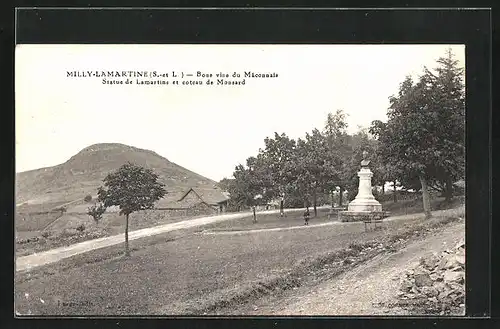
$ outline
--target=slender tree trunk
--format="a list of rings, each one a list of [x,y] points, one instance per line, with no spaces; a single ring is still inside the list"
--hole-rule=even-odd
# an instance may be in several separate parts
[[[342,207],[343,203],[343,187],[341,186],[339,186],[339,207]]]
[[[253,222],[255,223],[257,222],[256,215],[256,210],[255,206],[252,206],[253,216]]]
[[[331,204],[332,202],[331,207],[334,208],[335,202],[334,198],[334,194],[335,193],[331,192]]]
[[[314,211],[314,216],[317,217],[317,195],[315,191],[313,198],[315,199],[313,199],[314,205],[313,203]]]
[[[430,201],[430,197],[429,193],[426,179],[421,174],[419,177],[422,187],[423,206],[424,208],[425,218],[428,219],[432,217],[431,210]]]
[[[125,252],[126,256],[130,256],[129,243],[128,235],[129,221],[129,214],[126,214],[126,218],[125,235],[125,247],[126,251]]]
[[[284,215],[284,201],[282,200],[280,200],[280,216],[283,217]]]
[[[445,184],[445,200],[447,201],[451,201],[453,197],[453,185],[452,180],[450,176],[447,176]]]
[[[397,183],[395,179],[393,182],[394,187],[393,198],[394,203],[397,203],[397,188],[396,190]]]
[[[382,183],[382,195],[385,195],[385,183],[386,182]]]

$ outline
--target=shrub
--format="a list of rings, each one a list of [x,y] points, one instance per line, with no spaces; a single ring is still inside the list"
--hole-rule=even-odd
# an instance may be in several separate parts
[[[86,195],[84,199],[85,202],[90,202],[92,200],[92,196],[90,195]]]
[[[45,238],[48,238],[50,236],[50,232],[49,231],[46,231],[42,232],[41,236]]]
[[[106,210],[106,207],[101,203],[97,204],[95,204],[87,209],[87,214],[93,218],[96,224],[98,224],[100,220],[101,220],[103,215]]]
[[[85,226],[83,223],[78,226],[76,228],[77,231],[82,232],[85,230]]]
[[[67,208],[63,206],[56,208],[53,210],[60,212],[61,212],[61,217],[67,210]]]

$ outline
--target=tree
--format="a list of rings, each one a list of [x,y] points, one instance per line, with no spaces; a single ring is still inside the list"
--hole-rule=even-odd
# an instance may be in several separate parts
[[[87,209],[87,214],[93,218],[96,223],[97,224],[98,224],[106,210],[106,207],[101,203],[97,203]]]
[[[458,66],[458,61],[455,59],[451,49],[448,49],[445,56],[437,60],[438,65],[434,73],[426,68],[425,71],[425,78],[430,81],[431,87],[430,99],[431,110],[434,111],[436,119],[433,127],[439,137],[434,140],[439,144],[435,146],[440,149],[439,161],[435,162],[434,174],[436,181],[440,182],[441,188],[447,200],[450,200],[453,196],[453,184],[456,180],[464,178],[465,168],[465,101],[464,68]]]
[[[424,88],[425,82],[420,82],[414,86],[412,78],[408,76],[400,86],[399,94],[390,98],[390,107],[388,111],[388,121],[386,125],[376,121],[372,125],[372,132],[377,135],[379,140],[386,155],[388,162],[400,168],[409,175],[414,175],[418,176],[422,187],[422,194],[425,214],[428,219],[431,215],[430,202],[427,185],[428,175],[426,172],[426,167],[430,162],[430,157],[429,148],[431,148],[429,136],[426,127],[428,114],[423,107],[425,106]]]
[[[224,191],[229,191],[232,184],[234,183],[234,179],[227,178],[223,178],[222,180],[217,183],[217,187]]]
[[[346,121],[347,115],[341,110],[337,110],[335,114],[331,113],[328,114],[323,133],[326,139],[325,152],[326,159],[323,171],[326,176],[325,189],[330,193],[337,190],[337,186],[339,189],[339,206],[343,203],[342,197],[346,187],[346,178],[348,170],[348,163],[352,156],[352,147],[349,145],[350,137],[347,132],[348,125]]]
[[[126,222],[125,225],[125,251],[127,256],[130,255],[128,237],[129,215],[134,212],[141,210],[152,209],[155,202],[162,198],[166,192],[162,183],[158,181],[159,176],[151,170],[132,164],[130,162],[121,166],[118,170],[107,175],[104,180],[104,187],[98,188],[98,201],[103,203],[103,207],[118,206],[120,210],[120,215],[125,215]]]
[[[311,198],[314,209],[314,216],[317,217],[317,210],[318,196],[326,191],[331,192],[331,178],[334,166],[329,160],[329,155],[327,151],[327,139],[319,130],[315,129],[309,134],[307,132],[305,140],[299,139],[296,145],[293,170],[295,178],[295,184],[296,192],[303,197],[306,207],[310,202]]]
[[[301,200],[304,207],[308,207],[310,203],[310,199],[313,195],[316,184],[314,161],[314,155],[312,154],[310,136],[308,135],[308,140],[298,139],[293,160],[294,165],[293,172],[295,179],[289,187],[288,192],[291,197]]]
[[[378,138],[381,145],[381,149],[389,163],[397,168],[402,172],[401,179],[403,184],[412,184],[418,176],[421,188],[425,214],[428,219],[431,214],[429,189],[435,187],[441,181],[443,186],[452,186],[452,181],[458,177],[463,176],[464,168],[464,123],[465,107],[463,93],[462,75],[463,70],[457,67],[457,62],[453,58],[451,51],[448,51],[446,58],[440,58],[438,62],[439,66],[434,73],[426,68],[416,83],[408,76],[401,84],[397,95],[390,97],[390,104],[387,123],[373,122],[371,130]]]
[[[270,184],[268,193],[281,198],[280,209],[280,214],[284,217],[284,202],[285,194],[292,188],[291,186],[295,178],[292,172],[294,165],[293,161],[296,144],[295,140],[289,138],[285,133],[279,134],[275,132],[274,138],[266,137],[264,141],[265,143],[265,149],[260,151],[261,158],[269,175],[268,180],[267,180]]]
[[[234,178],[234,184],[229,185],[231,198],[239,207],[244,206],[250,207],[253,211],[253,221],[257,222],[255,207],[259,204],[268,200],[269,196],[268,191],[266,187],[264,171],[261,165],[262,163],[262,158],[258,156],[259,157],[251,157],[247,159],[247,167],[240,165],[236,166],[233,174]]]

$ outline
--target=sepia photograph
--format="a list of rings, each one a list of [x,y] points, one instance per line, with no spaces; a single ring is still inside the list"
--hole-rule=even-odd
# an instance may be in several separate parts
[[[15,258],[14,306],[15,316],[363,316],[465,316],[465,302],[465,143],[466,81],[465,44],[18,44],[15,49]]]

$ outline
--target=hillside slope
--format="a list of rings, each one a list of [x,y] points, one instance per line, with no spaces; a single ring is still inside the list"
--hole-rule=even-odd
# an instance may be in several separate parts
[[[215,182],[178,165],[152,151],[116,143],[105,143],[88,146],[62,164],[51,167],[17,173],[16,178],[16,204],[28,203],[19,207],[22,208],[30,205],[53,204],[68,202],[84,198],[88,194],[95,195],[98,187],[102,185],[102,181],[108,173],[115,170],[125,163],[130,162],[152,169],[160,176],[160,180],[166,185],[167,191],[175,191],[194,186],[214,186]]]

